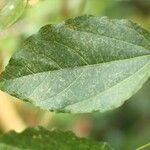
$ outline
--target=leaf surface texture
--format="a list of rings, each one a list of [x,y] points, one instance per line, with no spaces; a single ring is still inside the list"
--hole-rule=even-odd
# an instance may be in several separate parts
[[[47,25],[41,28],[37,34],[33,35],[27,39],[19,50],[14,54],[5,70],[0,77],[0,89],[16,97],[30,102],[44,109],[77,113],[83,113],[97,111],[103,112],[112,109],[119,107],[121,105],[136,92],[140,89],[143,84],[148,78],[150,74],[150,33],[138,25],[129,21],[125,20],[110,19],[106,17],[80,16],[55,25]]]

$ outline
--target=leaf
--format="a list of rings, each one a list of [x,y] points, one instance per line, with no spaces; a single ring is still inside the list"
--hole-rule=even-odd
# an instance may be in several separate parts
[[[28,0],[7,0],[6,4],[4,6],[0,11],[0,30],[5,28],[6,27],[10,26],[12,24],[21,16],[24,11],[27,1]]]
[[[25,131],[19,134],[13,131],[10,132],[5,134],[0,137],[0,149],[3,150],[24,150],[28,149],[33,150],[46,150],[50,149],[59,150],[113,150],[107,143],[103,142],[99,142],[93,141],[89,139],[79,138],[76,137],[73,133],[69,132],[53,131],[51,132],[45,129],[40,127],[41,128],[34,128],[36,129],[30,128],[26,129]]]
[[[43,27],[37,34],[33,35],[26,40],[23,45],[12,57],[6,69],[2,74],[0,78],[0,89],[16,97],[30,102],[44,109],[78,113],[82,113],[96,111],[102,112],[116,108],[120,106],[136,92],[140,89],[143,84],[148,78],[150,74],[150,33],[138,25],[126,20],[122,20],[110,19],[105,17],[81,16],[76,18],[68,20],[62,23],[55,25],[48,25]]]

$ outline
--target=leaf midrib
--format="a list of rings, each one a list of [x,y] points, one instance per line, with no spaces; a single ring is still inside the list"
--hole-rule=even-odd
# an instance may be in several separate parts
[[[92,67],[100,65],[105,65],[106,63],[106,65],[111,63],[115,63],[126,60],[126,61],[132,59],[136,59],[142,57],[143,58],[144,57],[148,58],[146,57],[150,57],[150,54],[146,54],[148,55],[143,55],[134,57],[128,58],[117,60],[110,61],[108,62],[104,62],[96,64],[85,65],[81,66],[76,66],[71,68],[71,67],[59,69],[57,70],[50,70],[41,72],[37,72],[33,74],[23,75],[23,76],[11,79],[5,79],[3,78],[5,81],[0,82],[0,83],[10,80],[14,80],[24,77],[35,75],[44,73],[53,72],[58,72],[59,71],[72,69],[76,69],[84,67],[90,67],[88,66]],[[2,78],[1,76],[0,78]]]

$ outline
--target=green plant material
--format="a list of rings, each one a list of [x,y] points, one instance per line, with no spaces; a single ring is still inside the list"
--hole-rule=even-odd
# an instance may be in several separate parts
[[[107,143],[103,142],[97,142],[87,139],[81,138],[77,138],[73,133],[69,132],[53,131],[51,132],[45,129],[40,127],[41,128],[34,128],[36,129],[29,128],[27,129],[23,132],[19,134],[13,131],[12,131],[1,136],[0,137],[0,146],[1,150],[26,150],[24,149],[37,150],[51,149],[58,150],[113,150]]]
[[[148,150],[150,147],[150,143],[148,143],[136,149],[137,150],[146,150],[147,149]]]
[[[0,11],[0,30],[5,28],[9,26],[15,22],[22,14],[24,11],[27,1],[28,0],[7,0],[6,4],[3,7]]]
[[[136,92],[140,89],[143,84],[148,78],[150,74],[150,33],[139,26],[138,25],[126,20],[118,20],[105,17],[81,16],[56,25],[48,25],[43,27],[37,34],[33,35],[26,40],[21,48],[14,54],[5,70],[0,77],[0,89],[18,98],[29,101],[35,105],[45,109],[69,112],[78,113],[82,113],[96,111],[102,112],[116,108],[120,106]]]

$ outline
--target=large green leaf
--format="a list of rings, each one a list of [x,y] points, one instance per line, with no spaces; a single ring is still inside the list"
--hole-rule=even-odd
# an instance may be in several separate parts
[[[27,2],[27,0],[6,0],[6,3],[0,11],[0,29],[2,29],[9,26],[13,23],[20,17],[23,12]]]
[[[0,137],[0,149],[3,150],[28,150],[26,149],[31,150],[113,150],[107,143],[103,142],[98,142],[82,138],[78,138],[70,132],[53,131],[51,132],[45,129],[40,127],[40,128],[33,129],[31,128],[26,129],[25,131],[19,134],[15,133],[17,132],[12,131],[1,136]]]
[[[139,26],[138,25],[126,20],[118,20],[105,17],[81,16],[56,25],[49,25],[45,26],[36,34],[28,38],[20,49],[12,57],[6,69],[2,74],[0,78],[0,89],[16,97],[30,102],[45,109],[78,113],[97,111],[103,112],[120,106],[123,102],[134,94],[138,90],[139,90],[150,74],[150,33]]]

